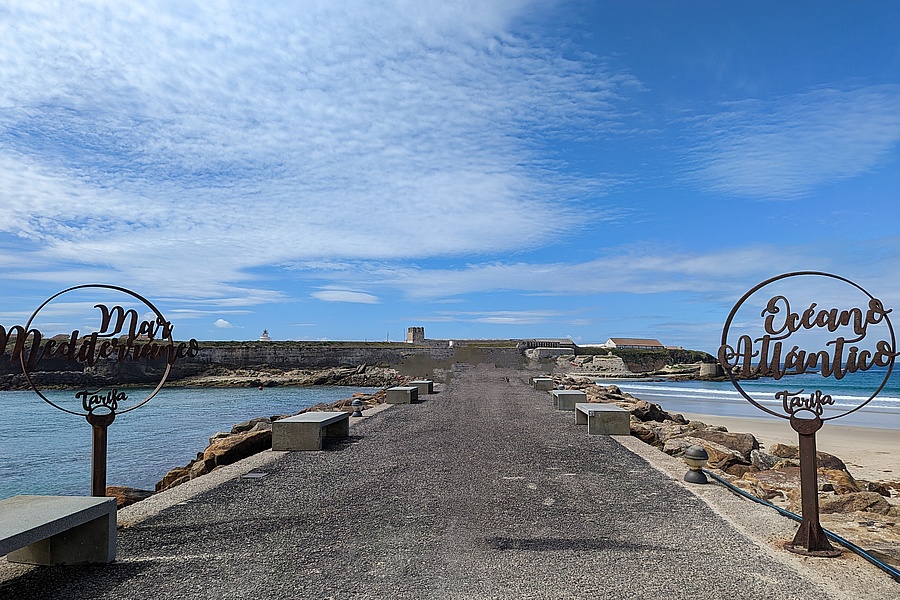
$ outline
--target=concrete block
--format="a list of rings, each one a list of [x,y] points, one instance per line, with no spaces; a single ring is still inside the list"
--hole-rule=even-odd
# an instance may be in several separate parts
[[[553,398],[553,404],[558,410],[574,411],[576,403],[585,403],[586,399],[586,395],[585,392],[578,390],[551,390],[550,393]]]
[[[589,435],[630,435],[630,413],[626,410],[613,404],[597,403],[575,403],[575,424],[587,424]]]
[[[308,412],[272,422],[272,449],[276,451],[306,451],[321,450],[323,438],[328,437],[347,437],[349,433],[349,412]]]
[[[414,402],[418,400],[418,396],[419,388],[415,386],[398,386],[396,387],[388,388],[386,392],[386,403],[391,404],[406,404]]]
[[[116,501],[112,498],[66,496],[43,496],[21,495],[0,501],[0,555],[6,554],[9,561],[47,566],[114,562],[116,553]]]
[[[408,382],[408,386],[414,386],[418,388],[418,396],[428,395],[433,393],[433,381],[429,380],[416,380]]]
[[[554,383],[552,378],[540,377],[535,377],[533,380],[533,385],[534,389],[544,391],[548,391],[554,389]]]

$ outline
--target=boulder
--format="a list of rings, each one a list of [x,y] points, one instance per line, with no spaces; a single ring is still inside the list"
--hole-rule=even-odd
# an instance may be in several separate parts
[[[875,492],[885,497],[891,497],[891,492],[889,486],[882,482],[859,481],[861,491]]]
[[[749,433],[733,433],[704,429],[691,431],[689,435],[698,438],[704,439],[726,447],[741,454],[749,465],[751,461],[751,451],[759,449],[759,444],[755,436]]]
[[[241,433],[253,429],[258,423],[267,423],[271,427],[271,419],[264,417],[256,417],[233,426],[230,433],[233,434]]]
[[[637,418],[642,421],[655,421],[659,422],[670,421],[680,422],[685,425],[688,422],[680,415],[672,415],[663,409],[659,404],[651,403],[643,400],[639,400],[629,407],[625,407]]]
[[[259,453],[271,447],[271,440],[272,436],[271,429],[254,429],[249,431],[218,439],[205,450],[203,457],[204,461],[212,460],[215,467],[231,464],[249,456]]]
[[[747,472],[743,474],[742,478],[747,481],[763,490],[765,495],[760,497],[768,499],[779,497],[787,498],[790,491],[799,488],[800,482],[800,477],[799,468],[795,467],[789,467],[782,469],[777,469],[754,472]]]
[[[819,498],[819,507],[820,513],[846,513],[858,511],[869,512],[885,515],[900,516],[900,507],[894,507],[882,496],[875,492],[857,492],[840,495],[829,495]]]
[[[774,468],[778,462],[778,458],[759,449],[755,449],[750,451],[750,462],[759,470],[766,470]]]
[[[845,463],[839,458],[828,453],[817,451],[816,455],[817,459],[817,467],[835,470],[847,470]],[[780,458],[798,461],[800,460],[799,446],[775,443],[770,449],[771,454]]]
[[[190,467],[194,464],[193,461],[190,465],[183,467],[176,467],[168,471],[160,481],[156,484],[155,489],[158,492],[175,486],[186,481],[190,480]]]
[[[143,490],[131,487],[123,486],[107,486],[106,491],[106,496],[116,498],[117,509],[120,509],[145,499],[153,495],[156,492],[149,490]]]
[[[640,421],[636,418],[632,416],[630,424],[630,434],[647,444],[657,446],[661,444],[659,437],[654,428]]]
[[[818,480],[821,486],[822,484],[830,486],[831,490],[840,495],[854,493],[862,491],[862,488],[846,470],[842,470],[818,468]]]
[[[708,466],[712,468],[720,469],[724,471],[733,466],[741,464],[750,465],[749,461],[744,459],[740,453],[730,449],[715,442],[695,437],[686,436],[667,439],[663,446],[663,451],[671,455],[680,457],[689,446],[696,445],[702,445],[709,455]]]

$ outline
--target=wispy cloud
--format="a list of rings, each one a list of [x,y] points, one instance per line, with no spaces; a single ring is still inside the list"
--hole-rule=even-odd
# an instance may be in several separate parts
[[[840,256],[821,255],[821,246],[797,244],[791,247],[763,245],[705,251],[688,251],[643,244],[612,249],[604,256],[585,261],[543,263],[535,262],[504,262],[474,263],[459,267],[416,267],[403,264],[358,264],[355,270],[342,269],[332,273],[325,271],[315,272],[316,277],[331,278],[343,285],[362,285],[397,290],[414,300],[445,301],[475,293],[512,292],[521,294],[570,296],[613,293],[642,294],[686,293],[731,302],[757,283],[784,272],[807,270],[820,270],[845,276],[864,284],[874,277],[878,277],[882,296],[900,298],[900,288],[883,279],[886,257],[896,257],[891,263],[900,265],[900,239],[895,236],[846,246]],[[876,266],[871,264],[871,256],[881,257]],[[435,315],[465,314],[435,311]],[[894,268],[900,279],[900,266]],[[778,257],[778,264],[773,264],[772,257]]]
[[[861,175],[877,168],[900,143],[900,85],[883,85],[850,89],[824,88],[766,101],[747,101],[730,104],[724,110],[697,120],[693,127],[701,140],[687,157],[691,164],[686,179],[716,193],[763,199],[793,199],[809,194],[817,187]]]
[[[49,263],[61,260],[114,274],[119,281],[149,285],[165,294],[182,295],[188,288],[196,297],[274,300],[248,273],[255,268],[311,258],[388,259],[485,253],[542,243],[546,235],[580,225],[592,213],[579,201],[602,194],[618,180],[564,178],[546,158],[544,142],[568,129],[589,135],[618,126],[617,98],[634,78],[607,70],[598,59],[585,55],[575,62],[554,48],[511,34],[511,26],[534,2],[426,4],[398,2],[285,3],[223,6],[204,3],[72,4],[64,11],[38,3],[13,3],[0,14],[0,234],[21,238],[20,252]],[[428,230],[410,245],[409,233]],[[543,223],[541,236],[535,235],[535,222]]]
[[[553,318],[566,314],[560,311],[522,310],[501,310],[499,311],[437,311],[434,315],[417,318],[416,321],[423,322],[448,322],[481,323],[496,325],[535,325],[548,322]]]
[[[320,291],[314,292],[310,296],[316,299],[327,302],[340,302],[351,303],[374,304],[378,304],[378,297],[368,293],[341,289],[328,289]]]

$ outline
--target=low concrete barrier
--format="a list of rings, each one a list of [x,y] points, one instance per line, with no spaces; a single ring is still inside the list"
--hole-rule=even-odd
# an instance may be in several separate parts
[[[429,380],[415,380],[408,383],[410,387],[414,386],[418,388],[418,396],[428,395],[433,393],[433,381]]]
[[[388,388],[386,392],[386,404],[408,404],[417,401],[419,388],[415,386],[397,386],[399,387]]]
[[[554,388],[554,383],[552,378],[540,377],[536,377],[532,379],[534,389],[544,391],[548,391]]]
[[[349,437],[349,412],[307,412],[272,422],[272,451],[308,451],[321,450],[323,437]]]
[[[626,410],[613,404],[599,403],[575,403],[575,424],[587,424],[589,435],[630,435],[630,413]]]
[[[578,390],[551,390],[550,393],[553,399],[553,406],[560,410],[571,411],[575,410],[575,405],[578,403],[585,403],[586,399],[586,395],[585,392]]]
[[[20,495],[0,501],[0,555],[6,555],[10,562],[26,563],[46,566],[114,562],[116,554],[116,501],[112,498],[69,496],[46,496]]]

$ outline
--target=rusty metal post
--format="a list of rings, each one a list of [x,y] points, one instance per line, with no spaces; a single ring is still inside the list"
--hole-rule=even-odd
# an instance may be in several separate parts
[[[792,427],[799,435],[802,518],[801,524],[792,542],[785,545],[786,549],[796,553],[820,556],[836,556],[840,554],[830,543],[821,526],[819,519],[818,487],[817,482],[817,459],[815,434],[822,426],[822,421],[818,416],[812,419],[801,419],[791,415],[790,422]]]
[[[109,426],[115,419],[115,411],[105,414],[97,414],[91,413],[86,416],[87,421],[92,425],[91,489],[91,495],[97,497],[106,497],[107,455],[107,430]]]

